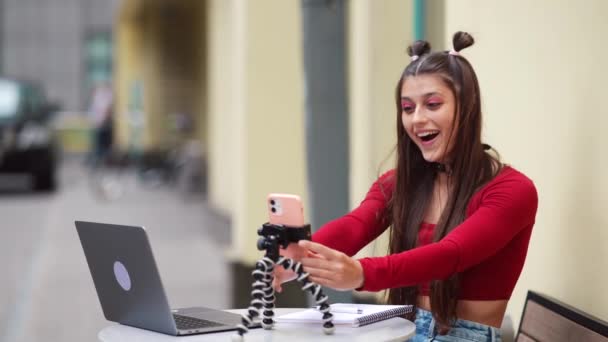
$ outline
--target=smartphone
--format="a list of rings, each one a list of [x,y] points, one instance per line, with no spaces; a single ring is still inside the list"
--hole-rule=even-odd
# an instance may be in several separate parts
[[[305,223],[302,201],[299,196],[290,194],[271,193],[267,197],[267,202],[269,219],[269,223],[277,225],[282,225],[290,227],[302,227]],[[282,255],[299,260],[307,255],[307,252],[297,247],[297,244],[290,244],[284,251],[281,246]],[[296,275],[294,274],[291,279],[294,279]]]
[[[267,198],[268,211],[269,219],[269,223],[278,225],[282,225],[294,227],[302,227],[305,223],[302,202],[299,196],[290,194],[270,193]]]

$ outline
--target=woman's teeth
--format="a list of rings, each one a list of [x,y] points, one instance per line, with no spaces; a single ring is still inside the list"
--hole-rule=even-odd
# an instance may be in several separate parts
[[[439,133],[439,131],[429,131],[427,132],[423,132],[416,135],[423,141],[426,142],[433,140]]]

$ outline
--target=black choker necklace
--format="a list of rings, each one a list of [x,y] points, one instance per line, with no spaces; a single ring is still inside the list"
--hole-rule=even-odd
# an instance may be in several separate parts
[[[436,171],[444,173],[448,173],[447,169],[445,165],[446,164],[436,163],[438,162],[433,162],[432,164],[431,162],[432,168],[434,168]]]

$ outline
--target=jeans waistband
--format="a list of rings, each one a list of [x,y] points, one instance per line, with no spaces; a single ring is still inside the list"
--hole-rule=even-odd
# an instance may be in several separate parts
[[[473,341],[481,340],[486,341],[501,341],[501,337],[500,330],[492,326],[487,325],[471,321],[461,319],[457,319],[452,326],[445,339],[447,341],[457,341],[461,339],[451,339],[456,337],[467,338]],[[437,336],[437,332],[435,328],[435,322],[430,311],[418,308],[416,316],[417,334],[420,333],[432,338]],[[423,331],[418,332],[419,329]]]

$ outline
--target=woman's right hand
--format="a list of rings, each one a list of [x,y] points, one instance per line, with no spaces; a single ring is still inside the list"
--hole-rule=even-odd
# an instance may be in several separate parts
[[[274,269],[273,287],[276,292],[282,292],[281,284],[293,280],[298,276],[294,271],[284,269],[281,265],[277,265]],[[303,258],[308,256],[308,250],[300,246],[296,243],[290,243],[286,249],[280,249],[279,253],[283,256],[299,261]]]

